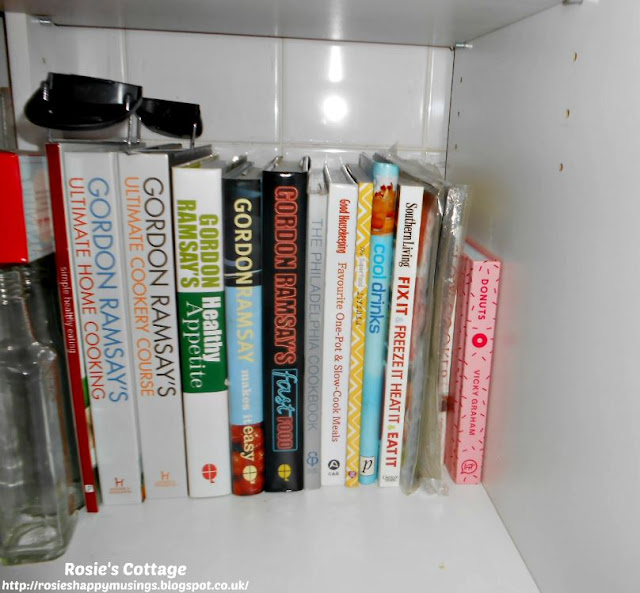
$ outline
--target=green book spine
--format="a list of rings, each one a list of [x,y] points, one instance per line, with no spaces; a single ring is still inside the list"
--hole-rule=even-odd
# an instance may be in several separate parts
[[[205,497],[229,494],[231,490],[231,481],[224,287],[223,272],[222,181],[220,168],[186,166],[173,168],[174,200],[174,216],[180,348],[184,407],[189,495],[193,497]]]

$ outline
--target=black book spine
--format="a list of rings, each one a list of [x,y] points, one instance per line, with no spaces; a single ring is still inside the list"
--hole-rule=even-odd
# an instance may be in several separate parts
[[[265,425],[265,490],[273,492],[302,490],[303,486],[303,399],[304,361],[304,318],[307,200],[307,173],[285,173],[265,171],[263,177],[263,299],[264,306],[263,325],[263,382]]]

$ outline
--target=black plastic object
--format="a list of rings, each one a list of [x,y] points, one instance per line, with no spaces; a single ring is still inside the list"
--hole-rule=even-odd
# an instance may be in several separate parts
[[[203,131],[203,127],[199,105],[190,103],[147,98],[143,98],[141,106],[137,109],[137,114],[140,118],[143,125],[153,131],[167,136],[186,139],[199,137]]]
[[[29,121],[41,127],[60,130],[96,130],[105,128],[124,120],[137,110],[142,101],[142,87],[121,82],[84,76],[54,73],[49,73],[47,78],[27,102],[24,111]]]

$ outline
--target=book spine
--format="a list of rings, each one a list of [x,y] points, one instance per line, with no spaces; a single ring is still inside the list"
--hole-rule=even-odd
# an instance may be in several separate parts
[[[173,168],[174,205],[174,232],[175,236],[180,353],[183,390],[189,493],[190,497],[209,497],[229,494],[231,489],[230,449],[227,380],[227,355],[223,271],[222,185],[220,169],[177,168]]]
[[[344,485],[346,476],[347,417],[348,403],[353,285],[358,199],[357,185],[330,184],[327,211],[327,227],[323,337],[322,423],[321,438],[321,485]]]
[[[314,193],[309,195],[308,212],[306,279],[305,373],[304,394],[304,488],[312,489],[321,487],[320,472],[322,370],[322,332],[324,301],[324,277],[326,234],[326,194]]]
[[[443,329],[446,335],[443,346],[439,384],[439,392],[443,402],[439,417],[439,432],[441,437],[440,448],[442,459],[442,463],[444,463],[446,452],[447,426],[448,418],[447,407],[451,393],[453,360],[454,352],[453,346],[455,338],[456,326],[456,310],[457,296],[455,293],[447,304],[450,312],[443,317],[445,329]],[[456,290],[455,282],[452,289]]]
[[[437,196],[425,192],[423,196],[423,208],[420,229],[419,249],[417,266],[415,296],[411,326],[411,340],[407,389],[406,393],[402,452],[399,483],[403,492],[409,494],[417,488],[415,474],[419,448],[419,438],[426,368],[429,357],[429,351],[432,321],[435,267],[441,223],[440,206]]]
[[[447,429],[448,419],[447,408],[450,395],[451,377],[453,361],[453,346],[456,327],[456,307],[458,286],[462,268],[462,259],[465,240],[454,242],[453,246],[454,252],[453,256],[454,266],[457,270],[457,281],[447,283],[442,308],[442,325],[441,329],[442,337],[440,344],[440,362],[438,388],[438,395],[441,402],[438,420],[438,429],[440,436],[440,447],[441,465],[446,465],[445,459],[447,444]]]
[[[224,217],[224,274],[226,309],[230,410],[232,461],[232,492],[237,495],[248,495],[260,493],[264,487],[264,427],[262,381],[262,273],[261,210],[262,196],[260,180],[223,179]]]
[[[396,243],[394,261],[393,283],[392,287],[384,398],[380,457],[379,486],[399,486],[405,406],[408,381],[412,327],[415,293],[423,199],[423,187],[401,186],[399,196]]]
[[[80,462],[84,496],[87,512],[98,512],[98,495],[94,459],[96,452],[92,452],[91,415],[88,398],[88,393],[76,298],[74,272],[72,264],[71,244],[72,240],[71,228],[68,224],[65,212],[65,198],[61,148],[56,144],[48,144],[46,148],[48,163],[54,238],[56,246],[55,254],[56,272],[60,301],[66,361],[75,422],[75,429]]]
[[[67,220],[72,232],[72,247],[83,343],[95,438],[98,467],[103,503],[108,504],[121,504],[141,502],[141,480],[139,444],[135,406],[135,391],[133,381],[125,295],[125,275],[115,158],[114,153],[69,153],[65,155],[65,168]]]
[[[398,166],[375,162],[373,166],[373,196],[369,279],[368,283],[367,328],[365,342],[365,359],[363,381],[359,479],[361,484],[373,484],[377,480],[384,379],[385,350],[388,333],[388,315],[393,253],[393,246],[395,222],[396,191],[399,173]]]
[[[464,342],[463,367],[460,386],[459,411],[457,418],[457,437],[453,463],[453,478],[456,483],[477,484],[481,482],[487,408],[491,376],[491,368],[496,317],[498,302],[500,263],[496,261],[474,261],[471,268],[466,321],[466,333]]]
[[[265,170],[263,177],[263,254],[264,268],[263,383],[265,414],[265,491],[294,491],[303,489],[303,412],[302,389],[304,382],[305,275],[307,211],[307,173],[284,174]]]
[[[150,498],[186,497],[187,489],[181,381],[178,354],[178,336],[171,206],[171,189],[167,155],[132,155],[121,153],[119,157],[121,208],[124,231],[131,346],[133,351],[135,384],[146,495]]]
[[[455,325],[456,329],[452,345],[452,366],[451,370],[449,394],[446,407],[447,417],[444,457],[445,464],[451,476],[455,476],[455,459],[458,441],[458,418],[460,411],[460,392],[464,366],[464,347],[467,329],[466,321],[469,298],[469,287],[471,279],[472,261],[463,253],[461,261],[461,267],[457,290],[455,317]]]
[[[346,487],[358,487],[361,417],[365,343],[368,281],[370,249],[373,183],[359,183],[359,189],[354,270],[351,336],[351,353],[349,375],[347,430]]]

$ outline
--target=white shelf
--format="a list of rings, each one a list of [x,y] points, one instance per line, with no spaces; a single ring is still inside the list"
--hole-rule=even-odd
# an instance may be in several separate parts
[[[267,36],[447,46],[470,40],[555,5],[560,4],[562,0],[394,0],[333,0],[329,2],[314,0],[182,0],[75,0],[62,2],[58,0],[3,0],[0,4],[7,11],[51,16],[55,24],[218,33]]]
[[[417,591],[487,593],[539,593],[483,487],[453,487],[448,497],[434,497],[419,493],[407,498],[395,489],[361,488],[351,491],[344,488],[328,488],[291,494],[267,494],[246,498],[228,496],[217,499],[150,501],[138,506],[103,507],[97,515],[82,513],[71,546],[63,558],[49,563],[2,569],[3,579],[70,580],[64,577],[64,563],[152,563],[186,564],[187,574],[181,582],[250,580],[250,592],[399,591]],[[130,582],[134,577],[112,579]]]

